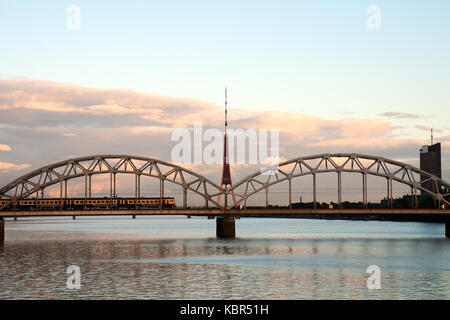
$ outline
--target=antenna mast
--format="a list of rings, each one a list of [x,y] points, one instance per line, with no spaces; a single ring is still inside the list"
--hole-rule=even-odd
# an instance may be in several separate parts
[[[227,121],[227,87],[225,87],[225,115],[224,146],[223,169],[221,182],[218,199],[218,203],[220,206],[222,193],[224,196],[224,207],[228,209],[228,186],[232,189],[232,185],[230,167],[228,153],[227,129],[228,124]],[[231,190],[231,193],[233,201],[233,207],[236,202],[236,198],[235,195],[234,190]]]
[[[226,135],[227,127],[227,87],[225,87],[225,133]]]
[[[433,128],[431,128],[431,145],[433,145]]]

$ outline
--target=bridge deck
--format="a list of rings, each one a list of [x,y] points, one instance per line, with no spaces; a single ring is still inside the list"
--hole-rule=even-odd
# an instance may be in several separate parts
[[[331,216],[336,215],[400,215],[450,215],[450,210],[430,209],[309,209],[267,208],[252,208],[243,210],[235,209],[228,210],[220,209],[165,209],[161,210],[157,209],[145,210],[62,210],[40,211],[0,211],[0,217],[26,217],[49,216],[110,216],[133,215],[139,216],[142,215],[158,215],[175,216],[179,215],[202,216],[220,216],[227,215],[244,217],[247,216],[281,216],[294,215],[298,216],[305,215],[327,215]]]

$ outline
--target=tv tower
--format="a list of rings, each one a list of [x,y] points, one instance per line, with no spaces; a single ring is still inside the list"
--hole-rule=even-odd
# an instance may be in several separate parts
[[[221,183],[219,192],[218,203],[220,206],[222,193],[225,195],[224,203],[224,207],[227,208],[227,193],[228,185],[231,189],[232,184],[230,168],[228,154],[227,131],[228,124],[227,119],[227,89],[225,86],[225,115],[224,138],[224,150],[223,167]],[[236,203],[236,199],[235,194],[233,189],[232,191],[233,203]]]

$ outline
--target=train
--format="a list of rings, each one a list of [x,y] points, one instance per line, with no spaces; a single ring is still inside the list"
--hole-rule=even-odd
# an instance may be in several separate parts
[[[13,209],[21,211],[38,210],[82,210],[87,209],[92,210],[111,209],[115,209],[119,210],[124,209],[157,209],[161,208],[166,209],[171,209],[176,207],[175,201],[173,197],[166,197],[162,198],[158,197],[120,198],[104,198],[73,198],[61,199],[51,198],[31,199],[33,198],[19,200],[10,203],[4,210],[13,210]],[[10,200],[4,199],[0,199],[0,207],[10,202]]]

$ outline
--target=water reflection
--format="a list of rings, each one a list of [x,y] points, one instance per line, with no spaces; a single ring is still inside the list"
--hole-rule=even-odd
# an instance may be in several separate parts
[[[447,239],[435,237],[435,226],[422,226],[417,234],[410,230],[418,226],[393,224],[389,229],[393,234],[391,238],[368,237],[364,238],[350,237],[346,230],[355,230],[355,225],[343,225],[338,221],[328,221],[324,224],[314,222],[307,225],[308,237],[292,238],[293,221],[271,220],[269,225],[261,225],[263,219],[256,221],[265,232],[241,223],[241,238],[231,241],[216,240],[201,220],[198,224],[191,223],[184,231],[175,221],[148,221],[149,231],[134,231],[135,221],[83,221],[77,221],[77,228],[68,224],[52,222],[47,224],[24,222],[8,226],[6,243],[0,251],[0,298],[51,299],[286,299],[450,299],[450,243]],[[382,273],[382,290],[368,290],[366,268],[373,264],[380,266]],[[81,267],[81,290],[66,289],[66,267],[74,264]],[[324,234],[325,229],[340,229],[332,236],[310,238],[309,233]],[[153,232],[158,224],[164,225],[166,233],[155,236]],[[288,228],[289,237],[281,238],[280,231]],[[299,222],[299,229],[310,222]],[[399,234],[407,235],[409,239],[398,238]]]

